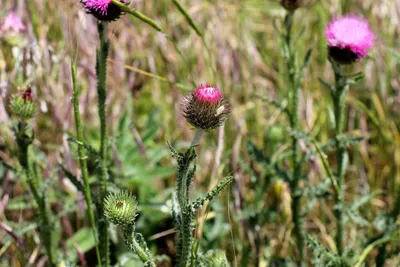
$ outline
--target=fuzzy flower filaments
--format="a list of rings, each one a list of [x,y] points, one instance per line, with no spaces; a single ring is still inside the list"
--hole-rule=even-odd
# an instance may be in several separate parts
[[[340,64],[350,64],[367,56],[369,49],[374,45],[374,36],[367,21],[351,15],[348,15],[332,21],[325,30],[325,35],[327,39],[330,57]]]
[[[198,129],[206,132],[219,127],[226,120],[229,115],[231,111],[231,107],[228,101],[224,99],[221,91],[217,88],[207,84],[201,85],[191,94],[183,99],[182,103],[183,115],[191,125]]]
[[[119,18],[123,13],[120,8],[117,5],[113,4],[111,0],[81,0],[81,2],[87,12],[91,14],[95,17],[100,21],[113,21]],[[118,1],[126,5],[128,4],[128,0],[120,0]]]

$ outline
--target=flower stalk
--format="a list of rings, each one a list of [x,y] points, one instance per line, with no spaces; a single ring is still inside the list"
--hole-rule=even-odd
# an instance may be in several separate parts
[[[106,98],[107,94],[106,87],[107,65],[107,60],[109,49],[109,43],[106,37],[106,24],[103,22],[98,22],[98,30],[100,42],[100,47],[97,52],[96,70],[97,78],[98,108],[98,113],[100,121],[100,198],[100,202],[102,204],[107,194],[107,137],[106,110]],[[100,250],[103,264],[107,267],[109,264],[109,249],[108,226],[107,220],[104,219],[103,212],[103,206],[101,205],[99,212],[99,226],[100,246]]]
[[[93,205],[90,187],[89,180],[88,170],[87,165],[87,156],[85,150],[83,146],[83,132],[80,115],[79,106],[79,87],[77,81],[76,67],[75,64],[71,64],[71,68],[73,88],[73,97],[72,97],[74,112],[76,132],[77,132],[77,141],[78,147],[77,147],[82,176],[85,201],[86,201],[88,215],[95,242],[96,255],[99,266],[101,267],[101,259],[99,249],[95,218],[93,210]]]
[[[39,209],[39,218],[40,216],[39,231],[45,248],[47,253],[49,266],[56,266],[54,255],[52,240],[52,231],[50,215],[50,208],[47,202],[44,194],[40,192],[39,179],[33,171],[30,156],[30,147],[33,142],[33,136],[29,136],[27,133],[28,129],[28,123],[25,121],[19,121],[16,131],[16,139],[18,147],[19,155],[19,160],[21,165],[25,172],[27,180],[27,183],[33,195],[35,201]]]
[[[335,239],[339,255],[342,255],[344,248],[343,242],[344,232],[344,219],[343,215],[344,197],[344,179],[347,162],[347,157],[346,150],[343,144],[340,142],[339,137],[343,134],[345,114],[345,101],[349,88],[349,84],[343,72],[343,65],[337,64],[335,62],[331,61],[335,74],[336,90],[331,92],[334,107],[335,121],[335,147],[336,145],[337,179],[338,190],[337,201],[335,211],[335,215],[337,223],[337,231]]]

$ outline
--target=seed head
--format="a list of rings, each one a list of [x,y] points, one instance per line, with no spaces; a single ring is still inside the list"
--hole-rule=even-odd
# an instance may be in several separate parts
[[[293,11],[300,7],[304,2],[304,0],[281,0],[281,5],[286,9],[290,11]]]
[[[370,28],[368,22],[353,15],[347,15],[345,16],[331,21],[325,31],[325,35],[327,39],[329,52],[330,57],[340,64],[350,64],[362,59],[368,55],[368,51],[374,44],[374,35]]]
[[[37,105],[34,100],[33,97],[32,91],[30,87],[29,87],[21,93],[17,95],[13,96],[10,102],[10,107],[12,114],[22,120],[28,120],[33,118],[37,113]]]
[[[135,197],[129,193],[125,191],[121,191],[117,193],[110,193],[104,201],[104,213],[108,220],[115,224],[122,226],[133,226],[135,222],[135,219],[137,215],[137,202]]]
[[[117,5],[113,4],[111,0],[80,0],[87,13],[90,13],[100,21],[113,21],[119,18],[123,13],[120,8]],[[128,0],[117,0],[120,2],[126,5],[128,5]]]
[[[183,110],[183,114],[187,121],[196,128],[205,131],[209,131],[218,127],[226,120],[229,115],[231,111],[231,107],[228,101],[224,99],[222,93],[219,89],[208,84],[204,84],[206,85],[201,85],[191,94],[184,98],[181,104]]]
[[[1,30],[4,32],[22,32],[26,31],[26,27],[23,23],[21,19],[15,12],[12,11],[8,13],[8,14],[5,18],[1,26]]]

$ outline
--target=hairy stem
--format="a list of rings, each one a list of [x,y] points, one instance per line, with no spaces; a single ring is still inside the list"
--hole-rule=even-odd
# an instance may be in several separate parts
[[[98,244],[98,240],[96,228],[95,218],[93,210],[93,206],[90,187],[89,182],[89,178],[87,166],[87,156],[84,149],[83,144],[83,132],[81,122],[79,107],[79,88],[77,82],[76,66],[72,62],[71,67],[73,90],[73,102],[75,122],[76,130],[77,134],[78,152],[79,159],[82,175],[84,190],[84,195],[87,207],[87,211],[93,234],[95,240],[95,244],[96,254],[99,266],[101,267],[101,261],[99,249]]]
[[[133,227],[123,227],[123,233],[125,241],[126,244],[129,249],[135,252],[143,263],[145,267],[156,267],[156,265],[148,252],[149,251],[145,242],[139,242],[136,239]]]
[[[285,19],[286,34],[285,43],[286,62],[288,74],[289,87],[291,99],[290,116],[290,125],[293,130],[297,130],[299,126],[298,124],[299,116],[299,84],[297,76],[296,57],[296,52],[292,44],[292,35],[293,19],[294,13],[289,11],[286,16]],[[301,195],[297,194],[294,194],[298,189],[301,173],[301,167],[299,163],[299,159],[298,142],[297,137],[293,136],[292,139],[292,157],[293,175],[291,183],[291,190],[293,194],[293,198],[291,203],[292,217],[293,215],[294,232],[296,237],[297,245],[299,252],[299,259],[298,266],[302,266],[305,258],[305,252],[303,224],[301,216]]]
[[[45,200],[45,197],[40,195],[39,191],[37,178],[33,172],[31,163],[29,158],[29,154],[30,146],[33,140],[26,135],[27,126],[27,122],[20,122],[16,133],[18,149],[19,149],[19,160],[21,165],[25,171],[28,185],[34,197],[36,203],[39,209],[39,213],[41,224],[39,228],[40,234],[46,250],[49,262],[49,266],[56,266],[54,256],[52,242],[52,231],[50,221],[50,209]]]
[[[107,193],[107,136],[106,113],[106,86],[107,64],[107,60],[109,47],[109,43],[106,39],[106,25],[100,22],[98,25],[98,30],[100,41],[100,47],[97,53],[97,62],[96,66],[97,74],[98,109],[98,113],[100,121],[100,172],[100,203],[101,207],[99,211],[99,224],[100,246],[102,260],[105,266],[109,266],[109,254],[108,225],[107,221],[104,217],[103,210],[103,203]]]
[[[335,119],[336,163],[337,161],[337,177],[338,193],[336,207],[335,211],[335,215],[337,223],[336,244],[338,251],[339,255],[342,255],[344,247],[343,243],[344,231],[343,204],[344,206],[344,181],[346,162],[345,156],[346,152],[345,147],[340,143],[339,136],[343,133],[344,125],[345,105],[345,101],[349,87],[349,85],[346,81],[343,72],[343,66],[339,65],[334,67],[335,71],[336,91],[332,93],[334,107]]]

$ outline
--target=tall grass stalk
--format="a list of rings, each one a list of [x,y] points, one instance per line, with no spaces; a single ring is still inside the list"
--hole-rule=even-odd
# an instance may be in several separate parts
[[[100,121],[100,194],[100,200],[101,206],[99,210],[99,223],[100,249],[102,261],[106,267],[109,266],[109,249],[108,226],[108,221],[104,218],[103,207],[104,200],[107,194],[107,135],[106,112],[106,98],[107,94],[106,87],[107,65],[107,60],[109,49],[109,43],[106,37],[106,24],[102,22],[98,22],[98,31],[100,42],[100,47],[97,52],[96,70],[97,78],[98,108],[98,113]]]
[[[296,50],[293,45],[292,34],[294,11],[288,11],[284,22],[286,31],[286,35],[284,39],[285,43],[284,49],[288,74],[288,85],[290,97],[290,110],[289,114],[290,126],[292,130],[298,130],[299,126],[299,93],[300,89],[298,73],[296,62]],[[290,186],[291,186],[292,198],[291,206],[294,228],[294,232],[296,237],[298,250],[299,250],[299,260],[298,265],[302,267],[305,256],[304,234],[301,213],[301,195],[297,194],[301,173],[301,167],[299,161],[298,141],[296,136],[292,136],[292,160],[293,174]]]
[[[87,165],[87,156],[85,150],[83,146],[83,131],[81,123],[80,113],[79,108],[79,87],[77,81],[76,66],[73,61],[71,64],[71,69],[73,88],[73,106],[74,110],[75,124],[77,135],[76,139],[77,139],[78,148],[78,153],[84,189],[84,195],[87,207],[88,215],[95,242],[96,255],[99,266],[101,267],[101,259],[98,244],[98,238],[97,234],[95,218],[93,210],[93,205],[90,187],[89,180],[88,170]]]

